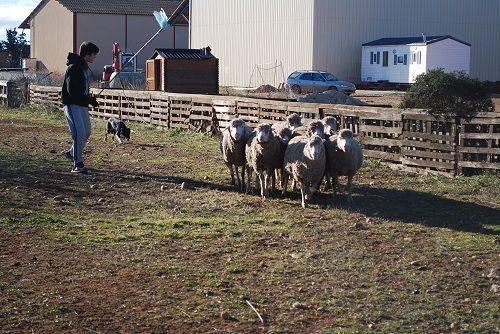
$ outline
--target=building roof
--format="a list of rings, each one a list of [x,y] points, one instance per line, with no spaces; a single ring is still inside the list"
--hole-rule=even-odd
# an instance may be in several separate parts
[[[189,0],[182,0],[179,5],[169,17],[168,20],[168,24],[172,26],[188,26],[189,24]]]
[[[58,2],[70,11],[74,13],[107,14],[130,15],[152,15],[153,12],[163,8],[168,17],[177,9],[181,1],[177,0],[53,0]],[[48,0],[42,0],[38,5],[20,25],[19,28],[28,29],[30,28],[30,22],[33,17],[37,15],[40,10],[50,1]]]
[[[166,59],[206,59],[215,58],[211,53],[210,47],[199,49],[175,49],[157,48],[154,52],[150,59],[154,59],[158,55],[159,55]],[[207,50],[207,52],[204,51]]]
[[[438,42],[447,39],[451,39],[463,44],[470,46],[471,44],[460,40],[449,35],[443,35],[441,36],[425,36],[425,42],[424,40],[424,36],[412,37],[383,38],[370,42],[362,44],[362,46],[372,46],[393,45],[426,45]]]

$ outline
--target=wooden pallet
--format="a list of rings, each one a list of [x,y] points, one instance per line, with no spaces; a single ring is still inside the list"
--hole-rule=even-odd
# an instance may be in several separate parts
[[[315,104],[294,102],[288,102],[287,115],[292,115],[290,114],[296,113],[300,115],[305,119],[314,120],[320,119],[320,108],[319,106]]]
[[[253,101],[249,100],[247,101],[237,101],[236,106],[236,111],[237,117],[243,119],[249,127],[255,128],[259,124],[260,106],[258,101]]]
[[[124,91],[121,100],[121,111],[120,115],[122,120],[128,120],[142,122],[146,123],[150,123],[150,92],[134,92],[134,94],[129,94],[128,91]]]
[[[287,107],[286,103],[275,101],[277,102],[271,101],[264,101],[260,103],[260,110],[259,121],[268,123],[272,124],[286,120],[287,112]]]
[[[60,87],[46,86],[30,85],[30,104],[41,105],[48,107],[51,107],[57,109],[62,110],[61,95],[61,91]]]
[[[403,165],[415,168],[424,169],[430,173],[443,174],[453,176],[456,170],[456,151],[455,138],[457,129],[455,119],[448,119],[441,117],[435,117],[423,111],[405,111],[403,114],[403,129],[401,147],[401,161]]]
[[[461,131],[459,135],[459,146],[458,173],[469,173],[471,169],[485,170],[488,169],[500,169],[500,118],[497,113],[478,113],[474,118],[461,120]]]
[[[170,115],[169,124],[169,128],[178,128],[189,129],[189,122],[191,111],[191,102],[192,98],[188,95],[172,94],[174,95],[169,95],[169,111]]]
[[[193,96],[191,107],[191,112],[189,118],[189,129],[194,130],[198,132],[212,132],[215,125],[213,124],[214,118],[214,114],[212,104],[212,98],[208,97],[198,96]]]
[[[118,90],[110,90],[105,90],[96,98],[99,104],[98,108],[93,107],[89,107],[90,114],[99,118],[116,118],[121,119],[121,102],[123,93]],[[96,89],[92,89],[90,93],[97,94],[100,92]]]
[[[219,129],[222,130],[228,126],[230,120],[236,117],[236,99],[229,99],[225,98],[223,99],[215,99],[212,101],[215,112],[216,118],[218,122]]]
[[[169,127],[170,118],[170,114],[169,97],[162,92],[151,92],[150,99],[151,97],[150,104],[150,123],[158,126],[162,126]]]

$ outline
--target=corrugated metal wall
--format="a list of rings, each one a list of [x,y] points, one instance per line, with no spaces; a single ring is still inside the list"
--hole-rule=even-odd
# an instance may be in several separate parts
[[[219,58],[220,76],[220,85],[248,86],[258,86],[262,84],[261,74],[266,83],[274,85],[283,82],[283,76],[288,76],[290,69],[305,68],[311,68],[312,64],[313,11],[314,0],[213,0],[191,0],[190,9],[191,48],[198,48],[210,46],[214,55]],[[282,67],[266,70],[275,67],[276,63],[283,63]],[[259,65],[260,73],[255,66]]]
[[[210,45],[214,53],[220,60],[220,85],[236,85],[247,86],[255,65],[282,61],[285,76],[295,69],[321,69],[330,71],[342,79],[359,81],[361,66],[361,44],[383,37],[419,36],[423,31],[428,35],[450,35],[471,43],[471,76],[493,81],[500,80],[500,0],[421,0],[415,1],[403,0],[214,0],[190,0],[191,47],[198,48]],[[254,79],[253,86],[260,82]]]
[[[343,79],[359,80],[361,64],[361,44],[381,38],[390,37],[419,36],[423,32],[429,35],[450,35],[467,42],[471,43],[471,76],[493,81],[500,80],[500,0],[421,0],[415,1],[399,0],[315,0],[314,46],[313,67],[330,70]]]

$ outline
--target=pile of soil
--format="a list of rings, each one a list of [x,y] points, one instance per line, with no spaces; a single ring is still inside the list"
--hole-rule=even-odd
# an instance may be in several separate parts
[[[256,93],[267,93],[278,92],[279,90],[271,85],[267,84],[259,86],[259,87],[253,91]]]
[[[323,103],[334,104],[341,104],[350,105],[363,106],[367,104],[359,100],[351,97],[341,92],[335,91],[324,91],[326,92],[308,94],[302,97],[298,97],[297,100],[299,102]]]

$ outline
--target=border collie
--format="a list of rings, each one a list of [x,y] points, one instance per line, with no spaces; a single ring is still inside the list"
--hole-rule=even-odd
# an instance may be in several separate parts
[[[107,135],[111,133],[115,137],[119,144],[122,144],[125,139],[130,140],[130,136],[131,130],[126,126],[124,122],[118,119],[112,118],[110,118],[107,123],[107,131],[105,135],[105,141],[107,141]]]

